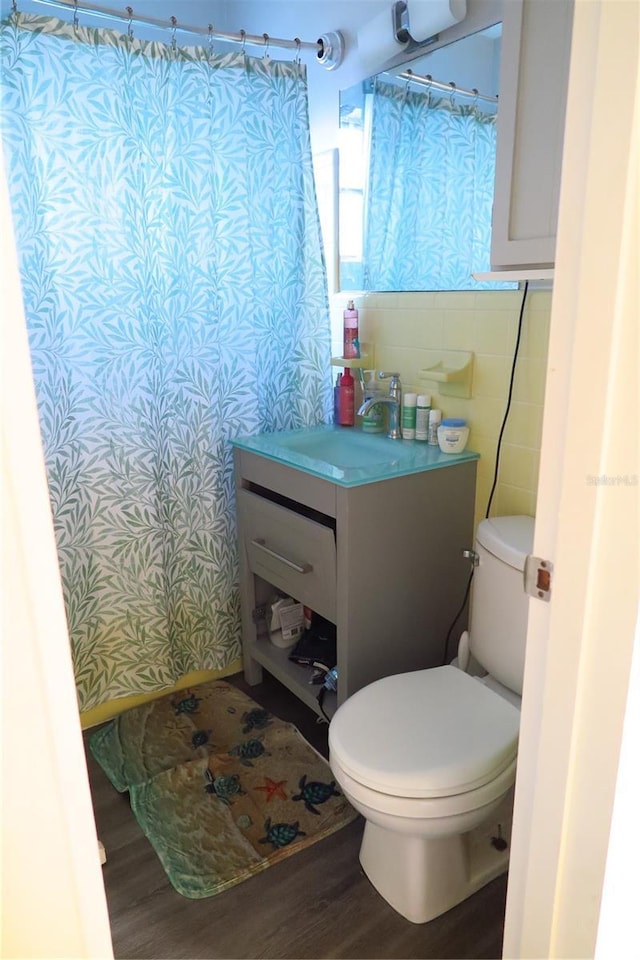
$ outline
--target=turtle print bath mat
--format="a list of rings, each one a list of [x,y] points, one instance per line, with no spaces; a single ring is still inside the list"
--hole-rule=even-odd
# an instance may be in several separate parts
[[[273,716],[228,682],[215,681],[150,702],[119,716],[90,737],[90,749],[116,789],[129,792],[132,809],[144,833],[153,846],[174,888],[182,895],[195,899],[215,895],[352,822],[357,814],[336,787],[329,766],[293,726]]]

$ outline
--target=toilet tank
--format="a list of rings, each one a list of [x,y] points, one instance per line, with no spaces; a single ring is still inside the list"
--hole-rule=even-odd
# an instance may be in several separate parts
[[[521,696],[522,691],[529,598],[525,592],[523,572],[526,556],[532,552],[534,520],[526,516],[511,516],[483,520],[478,526],[475,549],[479,559],[474,575],[469,631],[469,648],[474,657],[489,674],[510,690]]]

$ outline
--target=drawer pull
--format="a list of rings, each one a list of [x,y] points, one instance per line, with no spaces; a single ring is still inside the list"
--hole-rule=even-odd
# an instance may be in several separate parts
[[[267,547],[263,539],[253,539],[251,543],[272,557],[285,564],[300,574],[306,574],[312,571],[313,567],[310,563],[299,564],[281,555]]]

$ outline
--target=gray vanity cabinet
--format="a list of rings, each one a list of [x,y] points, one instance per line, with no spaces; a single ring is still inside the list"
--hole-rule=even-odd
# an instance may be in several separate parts
[[[475,460],[385,480],[346,487],[242,449],[234,449],[239,546],[244,672],[249,685],[259,683],[265,668],[316,711],[318,688],[309,684],[311,670],[288,661],[290,651],[273,646],[256,611],[273,597],[274,587],[290,595],[337,625],[338,705],[363,686],[386,675],[439,665],[444,660],[447,632],[462,602],[470,569],[461,552],[472,546],[476,471]],[[446,655],[449,660],[455,655],[455,642],[465,623],[461,620]],[[336,708],[336,696],[330,693],[324,707],[330,711]]]
[[[491,264],[493,270],[521,267],[552,267],[554,263],[573,15],[573,0],[507,0],[504,5],[500,83],[500,101],[497,123],[497,152],[492,231]]]

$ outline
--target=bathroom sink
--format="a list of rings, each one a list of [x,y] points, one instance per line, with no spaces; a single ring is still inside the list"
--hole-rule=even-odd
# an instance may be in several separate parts
[[[358,427],[348,428],[328,425],[235,438],[232,443],[235,448],[259,455],[343,486],[352,486],[380,481],[399,476],[452,465],[461,461],[477,459],[477,454],[467,450],[460,454],[443,454],[438,447],[415,441],[391,440],[385,435],[365,434]]]
[[[340,468],[349,468],[370,467],[394,463],[409,455],[410,451],[407,444],[403,445],[402,441],[392,441],[383,436],[363,434],[352,429],[324,432],[296,432],[280,437],[280,443],[287,449]]]

